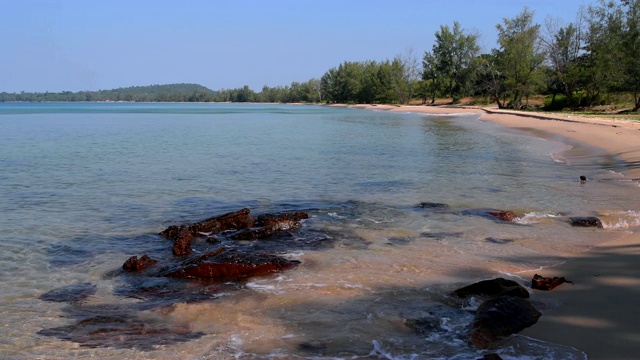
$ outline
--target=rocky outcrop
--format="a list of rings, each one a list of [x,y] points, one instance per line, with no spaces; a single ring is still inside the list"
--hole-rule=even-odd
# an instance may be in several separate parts
[[[235,212],[228,213],[188,225],[177,226],[173,225],[162,231],[160,234],[174,240],[182,230],[182,226],[187,226],[188,230],[195,236],[201,233],[216,234],[226,230],[235,229],[243,229],[251,227],[255,224],[255,218],[250,215],[250,209],[245,208]]]
[[[464,287],[456,290],[452,293],[459,297],[466,297],[476,295],[493,297],[500,296],[514,296],[522,298],[529,298],[530,295],[526,288],[514,281],[502,278],[496,278],[494,279],[484,280]]]
[[[174,243],[174,247],[173,245],[172,251],[175,256],[184,256],[188,255],[192,252],[191,248],[191,244],[194,236],[188,226],[182,225],[175,236]]]
[[[512,296],[501,296],[489,299],[482,303],[476,312],[472,325],[472,329],[470,339],[471,343],[478,348],[483,349],[489,348],[494,341],[501,337],[505,337],[518,332],[536,323],[541,314],[528,300],[520,297]]]
[[[192,278],[218,280],[222,281],[231,280],[240,280],[255,276],[260,276],[295,267],[299,262],[264,253],[257,254],[247,246],[239,246],[233,249],[223,246],[211,252],[207,247],[212,243],[222,243],[229,240],[252,240],[268,238],[282,232],[300,229],[302,225],[299,221],[310,216],[305,212],[290,212],[260,215],[256,218],[250,215],[250,210],[246,208],[241,210],[217,216],[195,223],[169,227],[159,234],[175,241],[172,250],[173,255],[184,259],[165,261],[161,270],[156,270],[155,275],[174,278]],[[128,259],[123,265],[124,270],[130,272],[139,272],[159,262],[145,255],[140,258],[134,256]],[[192,244],[203,255],[187,258],[193,253]],[[206,237],[210,241],[195,243],[196,239]]]
[[[241,230],[229,236],[230,239],[235,240],[250,240],[265,239],[270,237],[277,233],[287,231],[298,229],[302,227],[301,222],[290,220],[272,220],[267,221],[265,226],[261,227]]]
[[[123,265],[123,270],[130,272],[138,272],[143,270],[157,263],[157,260],[153,259],[146,255],[144,255],[139,258],[135,256],[130,257]]]
[[[595,217],[570,217],[570,220],[571,226],[578,227],[590,227],[603,228],[603,224],[601,220],[599,218]]]
[[[300,261],[290,260],[272,255],[264,254],[248,254],[223,248],[217,250],[203,255],[180,264],[174,269],[163,270],[162,276],[177,278],[189,278],[222,280],[240,280],[252,277],[268,275],[279,271],[289,269],[298,265]]]
[[[563,277],[555,277],[551,278],[542,276],[537,274],[536,273],[532,279],[532,288],[539,290],[551,290],[563,283],[573,283],[567,280]]]

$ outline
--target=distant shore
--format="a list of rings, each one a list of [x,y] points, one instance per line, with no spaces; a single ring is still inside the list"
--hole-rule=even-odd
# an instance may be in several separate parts
[[[532,300],[540,304],[545,304],[541,310],[544,314],[537,324],[523,331],[522,335],[545,341],[571,346],[585,352],[589,359],[637,359],[640,347],[640,312],[638,302],[640,295],[640,232],[626,234],[617,240],[595,247],[559,266],[520,274],[525,279],[531,279],[536,272],[547,277],[564,276],[574,284],[564,284],[549,292],[533,290]],[[628,191],[640,191],[636,181],[640,181],[640,121],[585,117],[550,113],[537,113],[501,110],[490,108],[463,106],[404,106],[382,105],[355,105],[350,107],[365,109],[433,114],[477,113],[482,115],[481,119],[509,127],[537,133],[543,133],[550,137],[558,136],[601,149],[625,162],[626,166],[625,177],[635,180]],[[640,203],[638,208],[629,210],[640,211]]]

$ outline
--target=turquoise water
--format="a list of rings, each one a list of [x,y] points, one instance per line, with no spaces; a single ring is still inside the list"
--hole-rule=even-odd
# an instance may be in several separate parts
[[[479,115],[433,116],[306,105],[69,103],[0,104],[0,278],[4,286],[0,295],[0,356],[19,359],[116,358],[146,359],[291,358],[449,358],[481,354],[464,344],[468,311],[441,310],[449,325],[428,337],[412,333],[402,322],[450,305],[445,294],[456,285],[496,275],[516,277],[518,272],[558,264],[564,258],[634,229],[639,225],[637,185],[624,180],[624,164],[594,149],[556,139],[544,139],[479,120]],[[169,225],[192,222],[247,207],[255,214],[288,210],[307,210],[311,215],[289,245],[266,243],[262,249],[301,262],[298,269],[241,284],[227,284],[207,301],[190,302],[176,297],[153,304],[123,294],[122,287],[136,287],[136,282],[117,272],[129,256],[165,251],[167,241],[155,235]],[[132,336],[116,326],[115,336],[77,335],[71,326],[93,315],[154,324],[176,336]],[[552,351],[579,358],[580,352],[515,336],[498,351],[507,356],[535,356]],[[49,290],[89,283],[96,292],[82,303],[49,302],[41,299]],[[484,209],[514,210],[528,214],[519,224],[501,223],[482,216]],[[566,217],[598,215],[604,219],[606,230],[570,228]],[[417,207],[423,201],[448,204],[447,209],[435,211]],[[185,283],[189,291],[202,293],[202,285]],[[591,181],[580,185],[578,175],[586,175]]]

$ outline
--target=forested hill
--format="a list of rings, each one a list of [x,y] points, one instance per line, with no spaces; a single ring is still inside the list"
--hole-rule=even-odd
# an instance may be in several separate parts
[[[29,102],[52,101],[124,101],[147,102],[197,102],[209,100],[213,95],[213,91],[201,85],[181,83],[181,84],[154,85],[146,86],[136,86],[107,90],[74,92],[68,91],[59,92],[29,93],[25,92],[17,93],[8,93],[4,92],[0,93],[0,102],[5,101],[25,101]]]

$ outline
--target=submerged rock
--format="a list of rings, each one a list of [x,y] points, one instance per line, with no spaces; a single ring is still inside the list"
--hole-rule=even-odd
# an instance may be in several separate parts
[[[603,228],[603,225],[600,219],[596,217],[572,217],[570,218],[571,224],[572,226],[577,227],[592,227]]]
[[[95,294],[97,290],[96,285],[89,283],[81,283],[79,284],[75,284],[52,290],[40,296],[40,300],[55,302],[79,302],[84,300],[90,296]]]
[[[573,283],[567,280],[563,277],[555,277],[551,278],[542,276],[537,274],[536,273],[532,279],[532,288],[540,290],[551,290],[563,283]]]
[[[478,309],[472,324],[471,339],[471,343],[478,348],[483,349],[489,348],[494,341],[501,337],[505,337],[518,332],[536,323],[541,314],[529,301],[520,297],[510,296],[500,296],[498,297],[489,299],[482,303]]]
[[[449,207],[449,204],[430,202],[421,202],[421,203],[417,205],[417,207],[425,209],[444,209]]]
[[[204,333],[190,331],[186,326],[168,326],[164,324],[149,322],[133,317],[126,317],[119,315],[103,315],[84,319],[72,325],[40,330],[37,335],[56,337],[63,340],[77,342],[80,346],[93,348],[100,347],[109,347],[127,349],[133,348],[150,351],[155,350],[158,345],[169,345],[174,343],[185,342],[202,337]]]
[[[522,298],[529,298],[530,295],[526,288],[514,281],[502,278],[496,278],[494,279],[484,280],[464,287],[456,290],[452,293],[460,297],[466,297],[474,295],[494,296],[514,296]]]
[[[513,222],[518,219],[524,217],[524,213],[518,213],[511,211],[489,211],[488,214],[492,216],[501,220],[509,222]]]

